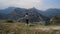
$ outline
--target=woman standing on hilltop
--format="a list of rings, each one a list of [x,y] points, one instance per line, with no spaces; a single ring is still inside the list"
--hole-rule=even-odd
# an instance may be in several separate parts
[[[26,13],[25,17],[27,25],[28,24],[30,23],[28,23],[29,19],[28,13]]]

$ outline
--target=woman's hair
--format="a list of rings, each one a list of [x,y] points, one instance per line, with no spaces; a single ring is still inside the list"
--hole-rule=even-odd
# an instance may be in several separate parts
[[[28,15],[28,13],[25,14]]]

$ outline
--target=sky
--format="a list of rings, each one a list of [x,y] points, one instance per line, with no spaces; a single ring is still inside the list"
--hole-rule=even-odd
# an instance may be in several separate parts
[[[56,8],[60,9],[60,0],[0,0],[0,9],[4,9],[8,7],[18,7],[23,8],[27,8],[27,9],[35,7],[36,8],[40,10],[45,10],[51,8]]]

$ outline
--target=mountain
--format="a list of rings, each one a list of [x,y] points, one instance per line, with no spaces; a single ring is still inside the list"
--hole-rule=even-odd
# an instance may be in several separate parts
[[[60,14],[60,9],[48,9],[42,13],[44,14],[44,15],[50,18],[59,14]]]
[[[44,16],[43,18],[43,15],[38,12],[42,12],[35,8],[28,9],[20,8],[15,8],[11,14],[10,14],[9,18],[15,20],[19,20],[17,19],[21,20],[21,18],[23,18],[22,21],[25,21],[25,18],[24,18],[27,12],[29,16],[29,21],[32,22],[39,22],[40,20],[44,20],[42,19],[46,17]]]
[[[15,8],[16,7],[8,7],[8,8],[0,10],[0,13],[3,13],[8,14],[12,12]]]
[[[30,8],[30,9],[25,9],[25,8],[18,8],[18,7],[8,7],[9,8],[3,9],[3,10],[0,10],[0,19],[12,19],[12,20],[21,20],[22,19],[22,21],[25,21],[24,17],[25,17],[26,13],[28,13],[29,14],[29,20],[30,20],[30,22],[35,22],[35,21],[37,22],[38,21],[44,20],[46,21],[48,20],[54,16],[58,14],[60,14],[60,9],[48,9],[44,11],[39,10],[33,7],[33,8]],[[23,19],[22,18],[23,18]]]
[[[8,18],[8,14],[9,14],[16,8],[14,7],[9,7],[5,9],[0,9],[0,19],[7,19]]]
[[[6,19],[7,18],[7,14],[1,13],[0,14],[0,19]]]

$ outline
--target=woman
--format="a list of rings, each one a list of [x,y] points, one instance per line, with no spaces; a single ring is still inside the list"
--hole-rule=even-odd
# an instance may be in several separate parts
[[[28,20],[29,17],[27,12],[25,16],[26,22],[28,25],[29,23],[28,24],[29,18]]]

